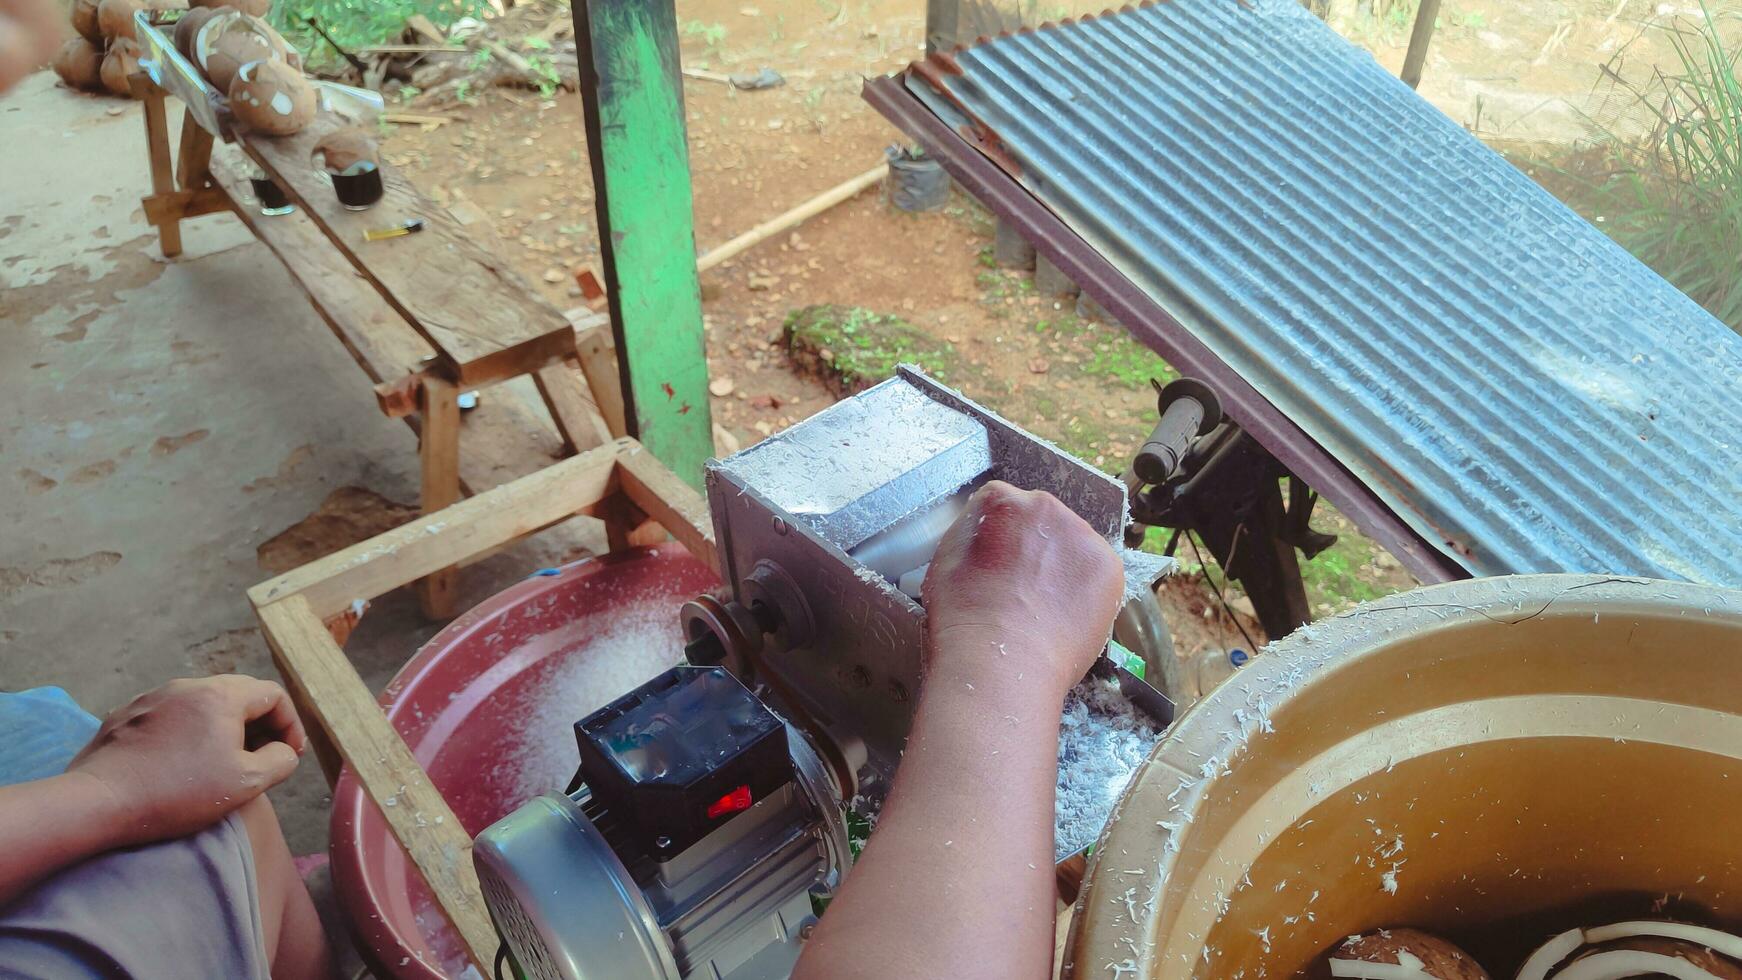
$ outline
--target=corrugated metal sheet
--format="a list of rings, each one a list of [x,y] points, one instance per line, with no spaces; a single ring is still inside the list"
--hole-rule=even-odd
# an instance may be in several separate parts
[[[1178,0],[995,39],[909,69],[906,87],[994,159],[1159,306],[1312,437],[1416,531],[1475,574],[1581,570],[1742,585],[1742,340],[1291,0]]]

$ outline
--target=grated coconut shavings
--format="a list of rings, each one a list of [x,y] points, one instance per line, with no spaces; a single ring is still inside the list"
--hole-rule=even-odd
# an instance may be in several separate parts
[[[1113,681],[1089,677],[1066,696],[1061,723],[1055,803],[1055,860],[1072,855],[1095,841],[1131,779],[1162,735],[1151,720],[1126,699]]]

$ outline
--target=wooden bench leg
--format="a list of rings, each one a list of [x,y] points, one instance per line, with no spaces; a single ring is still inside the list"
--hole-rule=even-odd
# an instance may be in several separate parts
[[[184,110],[184,114],[176,163],[176,185],[183,191],[201,190],[211,183],[210,160],[213,147],[213,136],[199,125],[191,111]]]
[[[142,75],[136,75],[131,82],[135,96],[142,102],[153,194],[153,199],[175,194],[175,175],[171,158],[164,96],[161,90]],[[167,258],[178,256],[182,251],[179,214],[171,214],[164,217],[157,225],[162,253]]]
[[[421,506],[424,514],[428,515],[458,501],[460,494],[458,468],[460,416],[457,386],[444,379],[427,376],[422,387],[422,425],[420,443],[421,480]],[[454,615],[458,568],[451,566],[428,575],[416,584],[422,613],[433,619],[446,619]]]

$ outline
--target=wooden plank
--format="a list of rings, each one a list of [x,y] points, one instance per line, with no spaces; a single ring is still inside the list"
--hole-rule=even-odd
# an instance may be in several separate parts
[[[175,193],[174,175],[170,152],[164,94],[161,89],[147,81],[143,75],[136,75],[131,80],[134,96],[142,102],[150,171],[154,199]],[[182,251],[179,215],[154,222],[159,232],[162,254],[167,258],[178,256]]]
[[[867,188],[881,182],[888,173],[888,165],[884,162],[758,225],[699,256],[696,264],[698,272],[705,272],[777,234],[795,227],[815,216],[855,196]]]
[[[255,609],[284,680],[295,693],[305,723],[325,734],[357,778],[462,939],[475,966],[488,976],[499,941],[489,918],[472,861],[470,837],[387,718],[343,652],[304,597],[292,596]]]
[[[576,363],[566,362],[544,366],[533,375],[535,384],[570,452],[581,452],[610,441],[612,436],[584,376]]]
[[[578,362],[612,438],[625,437],[627,431],[620,375],[609,317],[582,310],[582,317],[566,314],[576,323]]]
[[[620,366],[627,430],[693,487],[702,487],[703,467],[713,450],[700,294],[694,255],[695,241],[675,10],[670,0],[586,0],[572,4],[580,77],[606,287]]]
[[[319,313],[373,382],[391,381],[421,369],[425,360],[434,356],[434,348],[404,321],[333,247],[304,211],[278,216],[262,216],[241,161],[226,157],[215,160],[212,169],[215,182],[229,194],[242,221],[283,263]]]
[[[631,450],[622,455],[619,466],[621,490],[639,509],[661,525],[694,556],[718,571],[720,567],[710,512],[705,498],[650,454]]]
[[[1419,3],[1400,76],[1401,80],[1413,89],[1418,87],[1441,5],[1440,0],[1423,0]]]
[[[433,346],[444,371],[461,387],[477,387],[533,371],[575,353],[573,333],[559,311],[542,299],[500,259],[477,244],[445,210],[422,194],[391,165],[381,164],[385,193],[382,200],[364,212],[348,211],[339,204],[325,174],[309,166],[310,153],[322,135],[338,127],[337,118],[325,116],[299,134],[280,138],[242,137],[239,141],[252,158],[272,175],[345,257],[371,282],[384,299]],[[415,218],[424,222],[420,233],[366,243],[365,230],[386,227]]]
[[[420,505],[426,519],[458,500],[460,496],[458,469],[459,439],[461,421],[457,388],[445,379],[425,377],[422,387],[421,407],[423,426],[420,436]],[[425,616],[432,619],[447,619],[453,616],[457,587],[457,566],[450,565],[425,576],[418,582],[419,604]]]
[[[547,365],[533,374],[534,383],[562,440],[564,455],[581,452],[623,435],[621,430],[611,431],[601,412],[587,379],[575,371],[575,360],[569,359],[562,364]],[[449,210],[453,217],[484,247],[499,252],[503,247],[491,221],[475,204],[467,203]],[[608,330],[608,317],[599,317],[598,321]],[[564,317],[572,323],[574,319],[565,312]]]
[[[176,167],[176,185],[183,190],[197,190],[207,187],[210,180],[209,167],[213,145],[213,137],[200,126],[192,111],[184,109]]]
[[[220,156],[212,165],[213,180],[233,199],[238,216],[280,260],[317,312],[373,383],[396,381],[423,368],[434,350],[357,272],[303,212],[277,216],[261,216],[240,161]],[[562,447],[556,440],[532,425],[532,418],[495,399],[487,399],[477,408],[465,414],[461,432],[460,475],[463,488],[472,494],[541,469],[560,455]],[[421,425],[419,418],[407,418],[415,432]]]
[[[258,585],[248,593],[257,607],[294,595],[303,595],[319,618],[339,614],[356,599],[371,599],[447,566],[464,562],[469,556],[566,519],[614,493],[618,489],[617,460],[639,447],[632,439],[615,441],[447,507],[436,520],[411,522]]]
[[[231,210],[230,196],[218,188],[202,188],[176,190],[143,199],[142,206],[147,222],[154,225],[165,224],[213,213]]]

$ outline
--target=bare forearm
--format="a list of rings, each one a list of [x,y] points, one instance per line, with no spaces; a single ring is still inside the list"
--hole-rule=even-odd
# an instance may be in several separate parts
[[[808,945],[794,975],[799,980],[867,977],[1043,978],[1049,975],[1054,928],[1053,821],[1059,703],[1012,676],[975,679],[945,672],[929,678],[899,772],[873,838]]]
[[[0,908],[6,905],[43,880],[65,868],[110,849],[130,843],[125,837],[125,816],[114,797],[97,779],[74,771],[46,779],[0,788]]]

